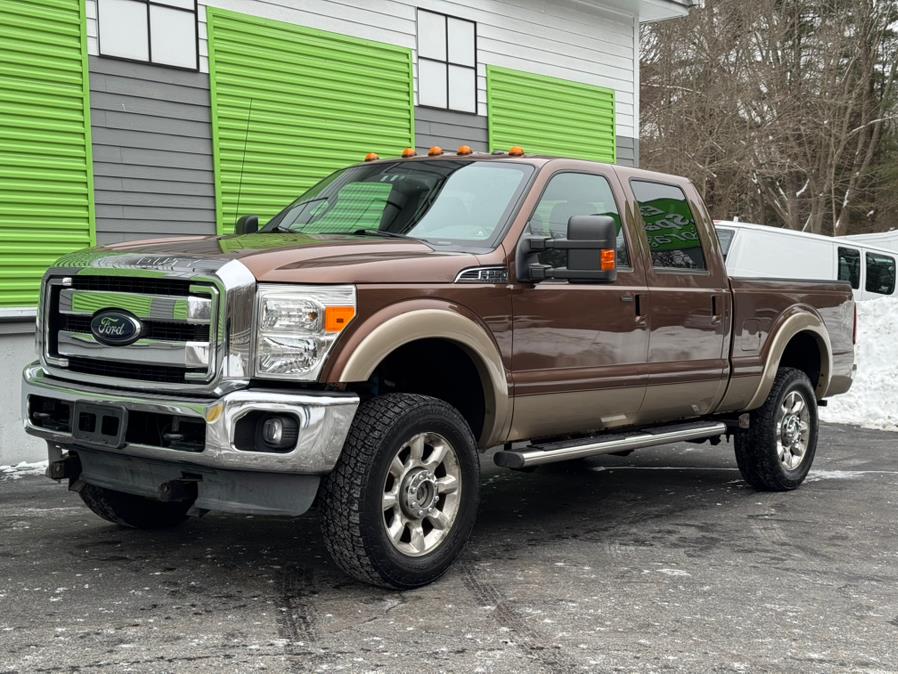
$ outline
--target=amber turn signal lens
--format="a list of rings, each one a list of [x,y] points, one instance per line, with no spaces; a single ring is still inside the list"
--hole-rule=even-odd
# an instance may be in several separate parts
[[[380,158],[378,154],[371,152],[373,153],[368,153],[365,157],[364,161],[369,162],[367,161],[372,161],[377,160]]]
[[[428,156],[438,156],[443,154],[443,149],[438,146],[434,146],[430,148],[428,152]]]
[[[403,158],[407,158],[416,156],[416,151],[414,148],[408,147],[402,151],[401,155]]]
[[[336,306],[325,308],[325,331],[328,333],[339,333],[351,322],[355,315],[356,311],[354,307],[348,306]]]
[[[462,156],[469,155],[473,154],[473,150],[470,146],[466,145],[462,145],[457,149],[457,154]]]
[[[525,153],[523,148],[519,146],[514,146],[508,151],[509,156],[523,156]]]
[[[608,271],[614,271],[616,267],[616,251],[612,249],[603,249],[601,252],[601,271],[605,272]]]

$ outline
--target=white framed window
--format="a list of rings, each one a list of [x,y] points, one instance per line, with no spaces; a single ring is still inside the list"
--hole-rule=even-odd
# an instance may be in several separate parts
[[[145,62],[197,71],[199,63],[198,54],[197,0],[98,0],[99,51],[101,56]]]
[[[477,112],[476,93],[476,22],[434,12],[418,9],[417,14],[418,88],[419,105],[429,107],[472,113]]]

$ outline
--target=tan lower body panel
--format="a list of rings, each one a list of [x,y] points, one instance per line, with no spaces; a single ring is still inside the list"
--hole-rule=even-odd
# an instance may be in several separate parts
[[[761,382],[762,377],[760,372],[760,368],[757,368],[758,372],[755,374],[733,376],[730,380],[726,393],[723,400],[719,406],[717,412],[726,413],[738,411],[740,412],[747,411],[745,407],[755,394]]]
[[[514,399],[514,412],[509,441],[546,437],[636,425],[640,422],[639,415],[646,389],[641,387],[617,388],[536,395],[519,396]]]
[[[661,422],[705,416],[715,410],[724,392],[727,381],[720,378],[713,380],[681,382],[649,386],[639,415],[642,423]]]

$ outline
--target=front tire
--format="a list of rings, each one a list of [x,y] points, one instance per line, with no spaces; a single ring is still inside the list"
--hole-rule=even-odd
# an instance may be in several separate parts
[[[322,530],[330,556],[349,575],[361,581],[395,589],[408,589],[425,585],[439,578],[460,554],[473,529],[479,501],[479,461],[476,444],[468,424],[454,408],[441,400],[426,396],[402,393],[385,395],[366,402],[358,410],[337,465],[324,482],[322,496]]]
[[[735,435],[735,451],[738,466],[744,479],[756,489],[764,491],[787,491],[797,488],[806,478],[814,459],[818,434],[818,408],[813,387],[805,372],[792,368],[780,368],[770,393],[763,406],[751,412],[749,429]]]
[[[183,522],[187,517],[187,512],[191,506],[192,502],[163,502],[149,498],[113,490],[93,485],[87,484],[79,490],[79,495],[90,510],[103,519],[121,526],[140,529],[162,529],[175,527]]]

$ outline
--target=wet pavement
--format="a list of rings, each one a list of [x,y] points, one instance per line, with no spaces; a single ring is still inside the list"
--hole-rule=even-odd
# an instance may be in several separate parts
[[[441,581],[417,591],[396,593],[349,581],[325,556],[315,512],[294,521],[211,514],[168,533],[122,530],[95,517],[66,488],[40,477],[0,480],[0,672],[172,672],[318,671],[385,672],[742,671],[898,672],[898,434],[826,425],[810,480],[795,493],[757,494],[740,480],[730,446],[681,445],[592,460],[588,466],[547,467],[532,473],[506,472],[485,461],[480,519],[465,555]]]

